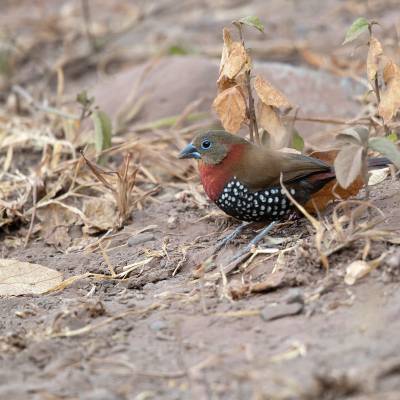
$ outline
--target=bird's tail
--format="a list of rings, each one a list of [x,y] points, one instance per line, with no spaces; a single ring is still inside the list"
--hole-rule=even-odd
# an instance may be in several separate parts
[[[377,158],[372,158],[368,159],[368,169],[373,169],[382,168],[387,166],[392,163],[391,162],[388,158],[382,157],[375,157]]]

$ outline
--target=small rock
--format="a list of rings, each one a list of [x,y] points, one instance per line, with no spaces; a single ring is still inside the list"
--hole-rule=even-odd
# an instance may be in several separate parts
[[[154,320],[156,321],[152,321],[149,326],[151,330],[155,331],[159,331],[167,329],[168,326],[166,322],[162,320]]]
[[[288,293],[283,297],[282,301],[286,303],[287,304],[297,303],[305,305],[304,304],[304,295],[302,290],[298,288],[293,288],[288,291]]]
[[[142,233],[128,239],[127,244],[130,247],[141,244],[147,242],[155,240],[155,238],[154,234],[150,233]]]
[[[114,393],[107,389],[103,388],[95,388],[95,389],[89,392],[83,394],[80,398],[82,400],[123,400],[123,397],[115,393]]]
[[[400,251],[395,251],[394,253],[390,254],[384,259],[384,263],[389,267],[394,269],[399,268],[400,268]]]
[[[303,309],[303,304],[297,303],[286,304],[282,304],[275,306],[268,306],[264,308],[261,312],[261,318],[266,321],[270,321],[288,316],[295,315],[299,314]]]
[[[170,229],[171,227],[171,229],[176,227],[177,219],[177,217],[175,216],[170,216],[167,221],[167,224]]]

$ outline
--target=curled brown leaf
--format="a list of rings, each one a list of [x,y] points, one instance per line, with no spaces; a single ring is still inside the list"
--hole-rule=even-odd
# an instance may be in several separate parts
[[[244,97],[238,85],[227,89],[220,93],[215,99],[213,103],[213,107],[217,113],[220,119],[225,130],[231,133],[236,133],[240,129],[241,125],[246,119],[246,102]]]
[[[393,61],[389,61],[386,65],[383,72],[383,77],[386,84],[386,89],[382,92],[381,97],[381,101],[379,105],[378,110],[379,115],[383,118],[386,123],[392,119],[400,108],[400,68]]]
[[[254,80],[254,87],[258,96],[265,105],[272,106],[282,109],[292,108],[292,105],[283,93],[277,89],[265,79],[258,74]]]
[[[383,53],[382,45],[381,44],[377,38],[371,36],[369,44],[369,49],[367,59],[367,73],[368,79],[370,82],[374,82],[376,74],[377,74],[380,59]]]
[[[279,149],[286,146],[290,143],[290,136],[288,131],[283,124],[276,108],[272,106],[264,104],[263,102],[259,102],[258,107],[258,122],[259,126],[267,131],[269,135],[268,145],[273,148]]]
[[[233,79],[242,72],[249,70],[251,62],[249,57],[242,43],[238,42],[234,42],[231,37],[229,30],[224,27],[223,34],[224,42],[221,59],[220,66],[220,75],[218,81],[225,79]]]

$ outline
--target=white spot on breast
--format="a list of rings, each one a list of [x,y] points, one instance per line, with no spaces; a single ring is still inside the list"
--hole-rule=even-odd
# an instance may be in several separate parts
[[[265,210],[265,206],[263,205],[261,205],[260,209],[263,210]]]
[[[284,215],[285,213],[285,211],[280,211],[279,215]]]
[[[273,201],[273,200],[270,196],[268,199],[268,203],[272,203]]]
[[[277,214],[277,211],[275,211],[271,214],[274,216],[278,215]]]
[[[290,189],[290,192],[293,196],[295,193],[295,189]]]
[[[272,209],[269,205],[267,208],[267,212],[270,213]]]
[[[279,197],[275,197],[275,203],[278,203],[279,201]]]
[[[261,193],[260,198],[260,200],[263,202],[265,202],[265,198]]]

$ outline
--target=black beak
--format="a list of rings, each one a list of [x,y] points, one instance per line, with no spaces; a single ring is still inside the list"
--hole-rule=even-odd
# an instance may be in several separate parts
[[[188,158],[201,159],[201,156],[196,147],[191,143],[190,143],[181,151],[178,157],[178,158],[183,159]]]

